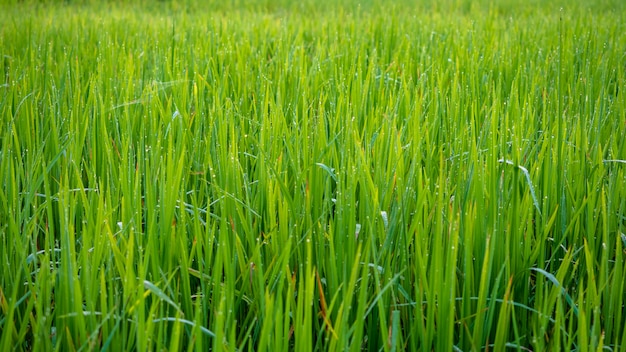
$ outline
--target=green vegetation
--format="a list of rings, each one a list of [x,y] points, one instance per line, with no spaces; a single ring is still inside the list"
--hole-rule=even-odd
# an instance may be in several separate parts
[[[264,351],[311,350],[479,350],[626,350],[626,13],[620,1],[515,1],[373,2],[298,2],[265,0],[254,2],[61,3],[23,2],[2,5],[0,21],[0,350],[139,350],[257,350]]]

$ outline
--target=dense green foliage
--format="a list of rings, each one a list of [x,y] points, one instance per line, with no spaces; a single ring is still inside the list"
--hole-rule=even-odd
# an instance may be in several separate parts
[[[310,350],[587,350],[626,350],[626,20],[621,2],[470,1],[367,3],[264,1],[254,2],[62,3],[18,2],[2,5],[0,21],[0,350]]]

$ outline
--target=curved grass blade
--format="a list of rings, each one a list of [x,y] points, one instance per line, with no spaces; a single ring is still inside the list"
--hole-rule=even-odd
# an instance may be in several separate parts
[[[566,301],[570,306],[573,310],[575,315],[578,316],[578,309],[576,305],[574,303],[571,297],[566,291],[564,287],[559,283],[556,277],[552,274],[542,269],[538,268],[530,268],[531,271],[535,271],[543,275],[549,280],[556,286],[561,289],[562,294],[565,296]]]
[[[173,322],[178,322],[194,327],[196,327],[196,323],[185,319],[170,317],[166,317],[162,318],[158,318],[153,320],[154,323],[166,321]],[[206,328],[202,326],[197,326],[200,330],[200,331],[206,335],[211,337],[215,337],[216,336],[213,332]]]
[[[333,179],[336,182],[338,182],[338,180],[334,172],[334,169],[322,163],[316,163],[316,165],[320,167],[326,171]]]
[[[514,163],[510,160],[501,159],[497,161],[499,162],[518,167],[521,170],[525,177],[533,200],[533,203],[539,214],[540,215],[542,215],[539,205],[538,199],[537,199],[531,179],[528,170],[524,167],[520,165],[518,165]]]
[[[144,280],[144,287],[164,301],[166,302],[176,309],[180,314],[184,314],[183,313],[179,306],[170,298],[159,288],[148,280]]]

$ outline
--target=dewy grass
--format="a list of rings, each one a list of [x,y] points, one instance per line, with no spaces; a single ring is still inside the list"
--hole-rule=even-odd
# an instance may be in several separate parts
[[[386,350],[624,350],[626,346],[626,132],[624,8],[620,1],[564,2],[489,1],[405,2],[298,2],[267,0],[251,2],[70,3],[18,2],[2,6],[0,38],[0,350]]]

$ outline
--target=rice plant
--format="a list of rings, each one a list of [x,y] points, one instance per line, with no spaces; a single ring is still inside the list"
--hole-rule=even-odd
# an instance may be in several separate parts
[[[358,350],[522,350],[626,350],[626,26],[624,5],[619,0],[570,1],[472,0],[424,1],[305,1],[273,0],[188,2],[4,1],[0,15],[0,351],[79,350],[257,350],[261,351]]]

